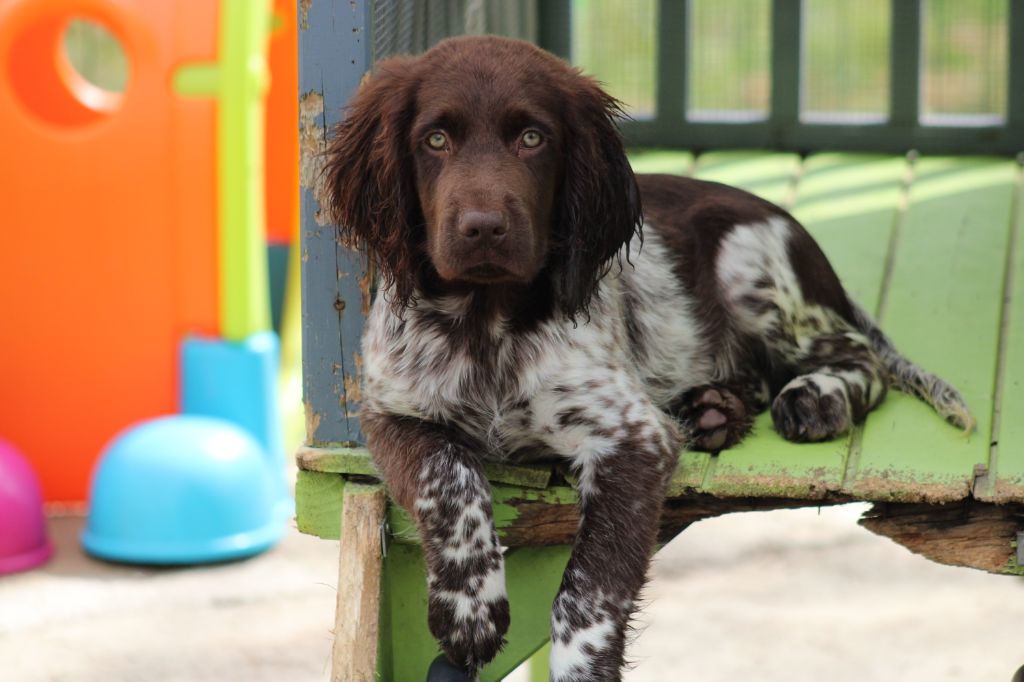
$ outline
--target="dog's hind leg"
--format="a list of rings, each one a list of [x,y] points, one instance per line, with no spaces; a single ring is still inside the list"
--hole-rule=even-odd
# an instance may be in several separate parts
[[[883,398],[886,392],[886,372],[868,337],[857,328],[854,312],[846,294],[824,255],[803,228],[792,220],[777,216],[762,223],[736,226],[722,242],[717,263],[717,274],[723,297],[738,335],[764,347],[776,386],[787,380],[770,407],[775,425],[781,436],[794,441],[822,441],[838,436],[865,417]]]
[[[784,386],[772,403],[771,410],[776,429],[786,439],[799,442],[828,440],[844,433],[853,425],[862,421],[871,409],[877,406],[885,396],[887,386],[883,366],[866,339],[860,332],[849,331],[841,333],[825,334],[811,339],[798,361],[798,375]]]

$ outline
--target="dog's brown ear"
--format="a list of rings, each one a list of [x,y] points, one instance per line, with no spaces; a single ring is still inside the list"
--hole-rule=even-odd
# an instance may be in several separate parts
[[[399,57],[381,62],[371,77],[360,86],[328,145],[324,170],[330,215],[339,228],[342,238],[356,248],[365,249],[379,269],[383,285],[391,289],[395,300],[403,304],[409,302],[415,283],[415,254],[417,231],[422,222],[414,185],[412,163],[408,140],[409,130],[414,114],[414,81],[412,74],[415,58]]]
[[[555,275],[562,309],[571,317],[586,311],[598,282],[608,271],[614,258],[638,231],[642,219],[638,187],[624,150],[616,119],[622,115],[619,102],[608,94],[592,79],[577,73],[573,75],[566,102],[564,127],[566,131],[565,152],[565,172],[559,204],[556,210],[555,247],[558,251]]]

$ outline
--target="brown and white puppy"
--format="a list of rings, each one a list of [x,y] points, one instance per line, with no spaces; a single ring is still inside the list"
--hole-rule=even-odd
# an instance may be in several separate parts
[[[883,399],[888,384],[918,395],[949,420],[966,428],[972,419],[955,389],[903,358],[848,296],[811,236],[784,210],[735,188],[675,176],[633,176],[616,129],[617,103],[594,82],[560,60],[527,43],[492,37],[464,37],[443,42],[420,57],[388,59],[359,91],[329,148],[327,177],[334,215],[346,236],[366,248],[380,269],[381,281],[364,336],[365,384],[362,423],[373,457],[395,500],[413,514],[422,538],[430,583],[429,626],[449,658],[472,675],[500,650],[509,622],[501,548],[494,527],[483,460],[521,461],[542,456],[568,459],[577,475],[582,521],[552,614],[551,678],[559,682],[620,679],[625,634],[654,544],[663,495],[681,446],[714,451],[733,445],[749,430],[752,415],[770,405],[777,430],[790,441],[820,441],[844,433]]]

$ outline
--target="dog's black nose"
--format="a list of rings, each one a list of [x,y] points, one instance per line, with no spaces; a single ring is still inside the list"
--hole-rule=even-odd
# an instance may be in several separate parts
[[[504,237],[508,230],[505,214],[499,211],[489,211],[467,210],[460,215],[457,225],[458,233],[465,239],[469,241],[477,241],[483,243],[498,241]]]

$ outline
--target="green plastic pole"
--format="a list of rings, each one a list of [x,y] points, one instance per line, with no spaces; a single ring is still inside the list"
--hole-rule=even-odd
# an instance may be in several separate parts
[[[217,101],[217,187],[220,332],[223,339],[238,341],[271,328],[268,273],[264,232],[264,159],[265,93],[269,84],[267,57],[271,12],[270,0],[221,0],[218,62],[185,64],[173,74],[172,87],[181,95],[195,97],[215,97]]]
[[[220,290],[221,333],[226,340],[242,340],[254,333],[270,329],[269,288],[264,239],[264,136],[265,114],[264,95],[269,84],[269,76],[266,58],[270,25],[270,0],[222,0],[220,36],[217,133]]]

